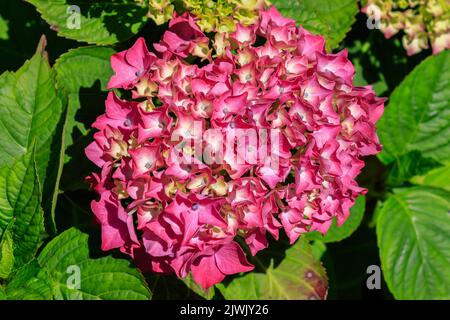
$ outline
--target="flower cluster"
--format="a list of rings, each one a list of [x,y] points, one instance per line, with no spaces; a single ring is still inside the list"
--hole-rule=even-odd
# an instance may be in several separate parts
[[[197,17],[198,17],[198,24],[204,32],[229,32],[234,31],[237,23],[248,25],[255,23],[258,18],[258,12],[265,8],[266,0],[218,0],[214,1],[210,0],[184,0],[183,2],[186,9]]]
[[[106,102],[106,112],[95,120],[95,140],[86,149],[86,156],[102,170],[87,177],[92,187],[101,197],[92,203],[92,209],[102,228],[102,250],[118,248],[134,257],[140,267],[184,277],[191,272],[195,281],[205,289],[221,281],[227,275],[253,270],[240,246],[246,244],[253,255],[268,246],[268,234],[278,240],[279,229],[284,229],[292,244],[302,233],[317,230],[325,234],[335,218],[339,225],[345,221],[356,197],[366,192],[354,180],[365,164],[360,157],[380,152],[375,124],[384,111],[384,99],[377,98],[370,87],[356,87],[352,85],[354,70],[345,50],[336,54],[327,54],[323,37],[312,34],[272,8],[260,12],[256,24],[249,26],[238,24],[234,33],[217,33],[211,42],[201,30],[193,17],[186,13],[172,19],[160,42],[154,45],[155,52],[149,52],[142,37],[128,50],[116,54],[110,59],[115,72],[108,87],[131,91],[132,101],[123,100],[111,91]]]
[[[406,50],[408,55],[414,55],[429,47],[429,42],[431,43],[433,54],[437,54],[443,50],[450,48],[450,1],[446,0],[368,0],[367,4],[362,11],[377,18],[380,18],[379,27],[384,34],[386,38],[390,38],[402,29],[404,33],[402,40],[403,45]]]
[[[238,22],[245,25],[253,24],[258,18],[258,12],[264,9],[266,4],[266,0],[184,0],[179,2],[178,6],[180,10],[189,12],[193,14],[198,18],[197,23],[201,30],[205,32],[230,32],[234,30]],[[159,25],[169,21],[172,17],[175,9],[174,0],[135,0],[139,3],[148,5],[149,9],[148,16]]]
[[[148,6],[148,17],[152,19],[157,25],[163,24],[171,19],[173,15],[175,8],[171,0],[134,0],[138,2],[143,5]]]

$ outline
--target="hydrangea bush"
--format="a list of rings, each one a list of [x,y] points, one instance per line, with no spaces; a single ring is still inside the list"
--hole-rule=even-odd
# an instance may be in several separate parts
[[[154,45],[155,53],[149,52],[143,39],[139,38],[132,47],[113,56],[111,61],[115,74],[107,86],[130,91],[131,100],[120,98],[111,91],[106,102],[106,113],[97,118],[93,125],[98,131],[94,136],[95,140],[86,149],[86,154],[101,170],[88,178],[101,199],[92,202],[92,209],[102,226],[102,249],[107,250],[118,248],[134,257],[140,266],[146,265],[155,272],[174,273],[181,278],[191,272],[196,281],[205,289],[223,280],[226,275],[253,270],[236,239],[242,237],[253,255],[268,246],[267,233],[277,239],[282,227],[293,244],[302,233],[318,230],[325,235],[334,217],[340,225],[346,220],[356,197],[367,192],[354,181],[365,164],[360,157],[376,154],[381,149],[374,125],[383,113],[384,99],[378,98],[370,87],[353,86],[354,69],[345,50],[335,54],[327,54],[323,37],[312,34],[271,7],[261,12],[255,24],[247,27],[239,23],[231,34],[218,33],[211,42],[201,30],[194,17],[186,13],[172,19],[160,42]]]

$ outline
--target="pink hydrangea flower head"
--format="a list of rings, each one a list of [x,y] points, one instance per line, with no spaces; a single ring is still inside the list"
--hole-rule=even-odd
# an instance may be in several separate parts
[[[253,270],[241,246],[244,242],[251,256],[268,246],[268,234],[277,240],[282,229],[293,244],[302,234],[316,230],[325,234],[335,218],[340,226],[347,218],[357,196],[367,192],[354,181],[364,166],[361,157],[375,154],[381,150],[374,125],[383,113],[384,99],[378,98],[370,87],[353,87],[354,69],[345,50],[335,54],[326,53],[324,38],[312,34],[271,7],[262,11],[256,24],[249,26],[238,25],[233,33],[216,36],[212,42],[202,33],[193,16],[186,14],[174,17],[159,43],[154,45],[155,53],[149,52],[142,37],[129,49],[113,56],[111,62],[115,73],[108,87],[132,91],[132,101],[122,100],[111,92],[106,101],[106,111],[92,124],[97,130],[92,143],[86,148],[86,156],[102,169],[87,178],[101,199],[92,203],[92,209],[102,228],[102,249],[107,250],[117,248],[131,255],[142,269],[185,277],[190,274],[205,289],[223,280],[225,276]]]

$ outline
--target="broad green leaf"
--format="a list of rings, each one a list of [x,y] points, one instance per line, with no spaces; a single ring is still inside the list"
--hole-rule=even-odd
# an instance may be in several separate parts
[[[438,162],[431,158],[427,158],[423,157],[419,151],[412,151],[408,153],[400,156],[392,163],[390,168],[387,183],[394,186],[399,185],[415,176],[424,174],[431,170],[443,166]]]
[[[350,214],[346,221],[344,222],[342,226],[338,226],[336,219],[333,219],[333,222],[328,231],[324,236],[317,231],[311,232],[304,235],[307,239],[314,240],[319,240],[326,243],[332,242],[336,242],[344,239],[350,236],[359,226],[363,218],[365,209],[365,196],[359,196],[356,200],[354,205],[350,210]]]
[[[26,1],[34,5],[41,14],[42,18],[48,22],[58,33],[58,35],[68,38],[93,44],[104,45],[113,44],[130,38],[137,33],[143,27],[147,20],[146,14],[148,10],[137,2],[133,0],[92,0],[80,2],[75,2],[67,0],[28,0]]]
[[[5,291],[8,300],[51,300],[53,294],[50,280],[45,271],[41,268],[36,260],[32,260],[31,262],[20,269],[15,275],[12,281],[7,286]]]
[[[56,93],[53,71],[50,67],[45,49],[46,39],[42,37],[35,55],[29,60],[15,73],[5,72],[0,77],[0,104],[2,112],[0,119],[0,167],[11,164],[21,156],[29,151],[33,143],[35,143],[35,160],[40,183],[44,185],[47,167],[49,162],[53,139],[62,111],[62,104]]]
[[[307,240],[301,238],[296,244],[288,248],[285,252],[278,250],[274,250],[270,247],[265,250],[265,254],[270,254],[270,261],[268,265],[257,255],[252,260],[258,267],[264,270],[264,273],[259,273],[255,271],[247,273],[235,278],[228,284],[222,284],[216,285],[226,299],[249,300],[254,300],[267,299],[276,300],[325,299],[327,294],[328,287],[326,274],[324,269],[320,262],[315,259],[310,245]],[[282,261],[278,264],[274,263],[278,259]]]
[[[68,106],[67,121],[64,136],[65,163],[61,181],[61,189],[66,191],[86,188],[84,177],[92,171],[92,163],[84,156],[84,149],[92,140],[91,136],[87,136],[89,132],[89,126],[95,119],[99,115],[104,112],[104,104],[107,94],[107,84],[113,73],[110,64],[110,56],[116,52],[111,48],[105,47],[84,47],[71,50],[60,57],[57,61],[55,65],[58,86],[68,94]]]
[[[129,261],[121,259],[116,259],[109,256],[96,259],[90,258],[88,242],[88,235],[74,228],[64,232],[47,244],[38,257],[38,260],[43,269],[47,271],[51,279],[55,297],[57,299],[84,299],[88,300],[97,299],[129,299],[133,300],[137,299],[142,300],[149,299],[151,294],[141,273],[135,268],[131,266]]]
[[[450,218],[449,214],[450,208],[450,193],[441,189],[422,187],[414,187],[396,190],[382,206],[377,219],[376,229],[383,273],[390,290],[396,299],[450,299]]]
[[[310,242],[312,253],[314,257],[317,261],[321,261],[322,258],[326,252],[327,248],[325,243],[319,240],[314,240]]]
[[[434,169],[426,174],[422,176],[418,176],[411,179],[411,182],[421,185],[441,188],[450,191],[450,164],[447,164],[446,166]]]
[[[41,193],[34,160],[34,152],[29,152],[22,157],[11,167],[4,167],[0,169],[0,234],[6,230],[11,232],[13,243],[15,262],[15,268],[20,267],[30,261],[34,256],[41,242],[44,231],[44,220],[43,211],[40,205],[41,199]]]
[[[338,47],[340,43],[345,37],[346,33],[350,30],[351,26],[355,21],[355,17],[358,12],[357,0],[342,0],[338,1],[322,0],[294,0],[290,1],[282,0],[272,0],[271,3],[284,15],[293,18],[306,29],[316,34],[323,35],[326,40],[328,49],[333,49]]]
[[[9,39],[8,31],[9,31],[8,21],[3,18],[0,15],[0,40],[5,40]]]
[[[1,300],[5,300],[7,299],[6,294],[6,293],[3,287],[0,286],[0,302]]]
[[[430,56],[414,69],[394,91],[386,108],[383,116],[378,123],[378,133],[384,150],[379,154],[380,160],[386,164],[390,163],[400,156],[414,150],[420,151],[423,157],[431,158],[444,163],[450,161],[450,89],[450,51],[446,50],[437,55]]]
[[[14,255],[13,242],[11,232],[7,229],[3,234],[0,240],[0,279],[7,279],[13,269],[14,263]]]
[[[105,47],[84,47],[73,49],[61,56],[57,61],[55,65],[57,85],[60,90],[67,94],[67,108],[63,118],[65,118],[64,125],[62,130],[60,154],[59,161],[57,165],[57,171],[50,216],[54,222],[55,214],[60,186],[60,181],[62,177],[64,164],[71,157],[64,153],[73,142],[72,133],[75,126],[81,134],[86,134],[88,130],[83,122],[89,123],[83,116],[82,119],[78,113],[94,113],[97,109],[88,104],[84,106],[84,110],[80,110],[81,106],[80,98],[85,98],[93,103],[97,103],[101,101],[99,105],[102,107],[106,94],[99,91],[107,91],[107,84],[112,73],[109,61],[111,56],[115,52],[113,49]],[[89,172],[80,170],[85,167],[80,164],[85,162],[77,162],[75,171],[73,167],[66,170],[62,184],[63,186],[68,180],[72,184],[82,181]],[[97,83],[100,87],[98,91],[85,94],[82,90],[93,86]],[[78,151],[84,157],[81,147]],[[63,190],[68,190],[65,186]],[[95,96],[99,96],[98,100]]]
[[[110,78],[113,74],[110,64],[110,58],[115,52],[112,48],[104,47],[84,47],[73,49],[61,56],[57,61],[55,65],[58,86],[67,92],[68,96],[68,111],[67,118],[68,120],[65,132],[65,149],[72,144],[72,130],[76,125],[81,133],[86,134],[89,128],[86,128],[86,124],[76,121],[76,115],[81,106],[80,97],[82,95],[81,88],[90,88],[97,83],[99,84],[99,91],[107,91],[107,84]],[[84,110],[85,114],[91,112],[91,110]],[[92,99],[92,93],[89,93],[89,99]],[[104,95],[99,92],[97,94],[102,96],[102,100]]]

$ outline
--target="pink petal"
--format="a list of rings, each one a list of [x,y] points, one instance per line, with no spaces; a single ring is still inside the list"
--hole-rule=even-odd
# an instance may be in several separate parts
[[[197,259],[191,266],[191,270],[193,278],[202,288],[207,289],[216,284],[222,281],[226,277],[219,269],[216,264],[215,258],[213,254],[209,256],[204,256]]]
[[[229,275],[242,272],[247,272],[253,270],[254,266],[249,263],[248,262],[242,249],[236,242],[232,242],[228,244],[221,247],[215,254],[215,261],[218,268],[224,275]]]

